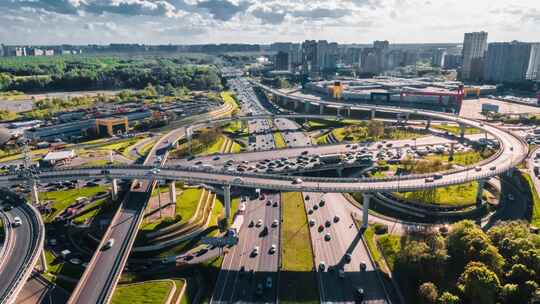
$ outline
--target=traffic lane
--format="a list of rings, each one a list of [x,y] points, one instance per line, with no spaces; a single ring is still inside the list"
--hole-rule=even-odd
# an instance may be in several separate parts
[[[140,209],[140,205],[144,203],[144,195],[138,195],[134,192],[130,192],[122,205],[118,215],[113,223],[111,222],[108,235],[105,236],[103,242],[114,239],[114,244],[110,249],[96,248],[95,262],[89,263],[94,266],[86,278],[83,276],[84,281],[75,302],[78,303],[94,303],[100,296],[104,292],[109,288],[108,283],[108,279],[113,277],[116,271],[121,271],[112,267],[122,258],[121,254],[127,242],[131,236],[129,232],[132,226]]]
[[[9,211],[5,212],[6,216],[12,224],[15,217],[20,217],[22,224],[17,227],[12,227],[12,240],[9,248],[6,249],[5,255],[8,259],[3,263],[0,275],[0,295],[4,295],[13,285],[26,260],[25,258],[31,249],[31,241],[33,236],[33,232],[30,220],[27,214],[15,206]]]
[[[326,204],[332,208],[332,212],[341,218],[337,226],[340,226],[340,237],[346,246],[346,252],[350,252],[352,257],[351,262],[345,266],[346,276],[350,281],[354,290],[359,287],[364,289],[366,293],[366,299],[374,303],[385,303],[386,295],[384,290],[376,273],[376,268],[369,257],[368,249],[364,245],[360,237],[361,236],[352,219],[351,212],[359,213],[360,210],[351,205],[343,195],[335,193],[327,193],[325,197]],[[360,271],[360,263],[366,263],[366,271]]]
[[[246,283],[240,277],[240,269],[243,265],[247,273],[252,269],[256,269],[257,265],[256,261],[251,255],[255,241],[258,236],[258,231],[252,228],[247,227],[251,220],[256,221],[263,216],[264,210],[260,202],[251,200],[246,202],[245,222],[239,234],[239,243],[233,247],[233,250],[226,254],[218,279],[215,289],[214,296],[212,302],[221,303],[229,303],[236,297],[237,299],[246,295],[237,293],[247,288],[238,288],[237,284],[240,279],[242,285]]]
[[[320,285],[322,289],[320,294],[323,302],[351,302],[355,299],[351,299],[352,291],[348,282],[338,276],[338,269],[343,266],[342,260],[345,253],[345,248],[339,240],[341,231],[337,228],[330,215],[329,208],[325,205],[319,208],[319,203],[323,195],[314,193],[305,193],[310,199],[306,200],[306,209],[312,211],[310,218],[315,221],[315,225],[309,228],[312,236],[312,243],[315,255],[314,260],[317,268]],[[319,268],[322,261],[327,269],[323,271]],[[325,238],[327,234],[331,236],[331,240],[327,241]],[[331,225],[326,227],[325,222],[330,221]],[[323,225],[323,230],[319,232],[319,225]],[[314,209],[314,205],[317,205],[317,210]]]

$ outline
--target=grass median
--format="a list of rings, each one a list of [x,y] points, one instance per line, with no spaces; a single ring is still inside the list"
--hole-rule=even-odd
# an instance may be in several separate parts
[[[533,207],[532,211],[531,220],[530,222],[532,226],[540,227],[540,199],[539,195],[530,175],[526,173],[522,173],[523,176],[527,182],[529,186],[532,193],[533,203]]]
[[[167,298],[171,290],[175,284],[173,280],[162,280],[158,281],[152,281],[118,286],[113,295],[111,303],[116,304],[153,304],[166,303]]]
[[[311,243],[302,194],[297,192],[290,193],[282,193],[281,198],[282,204],[283,222],[281,228],[282,266],[280,276],[279,297],[281,303],[317,303],[319,298],[317,285],[314,268]]]
[[[100,192],[106,191],[106,186],[98,186],[94,187],[86,187],[78,189],[73,189],[39,193],[39,200],[42,202],[50,200],[52,201],[51,209],[52,207],[53,212],[44,217],[44,221],[47,223],[51,221],[59,214],[72,204],[73,204],[78,197],[85,197],[90,198]]]

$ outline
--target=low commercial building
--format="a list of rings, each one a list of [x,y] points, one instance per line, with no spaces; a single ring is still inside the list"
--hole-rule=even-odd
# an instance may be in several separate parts
[[[70,163],[76,156],[76,154],[74,150],[66,150],[64,151],[60,151],[50,152],[40,161],[40,165],[42,166],[49,167],[60,165],[64,165]]]
[[[119,133],[126,133],[128,130],[128,118],[126,116],[118,118],[114,118],[96,119],[96,131],[99,136],[105,135],[112,136]]]

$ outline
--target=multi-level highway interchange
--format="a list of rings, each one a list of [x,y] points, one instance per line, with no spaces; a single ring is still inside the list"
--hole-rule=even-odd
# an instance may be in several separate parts
[[[301,192],[305,204],[314,264],[317,278],[320,302],[356,302],[362,296],[365,303],[389,303],[396,300],[389,295],[388,286],[382,282],[362,235],[368,221],[390,223],[395,229],[414,224],[367,213],[370,200],[379,199],[380,194],[429,189],[475,181],[484,182],[512,170],[528,156],[529,148],[519,136],[499,126],[447,113],[400,107],[347,104],[336,101],[313,100],[290,95],[245,78],[236,78],[228,81],[240,102],[240,112],[233,117],[227,105],[167,133],[158,140],[140,165],[84,167],[68,167],[34,172],[33,182],[46,183],[70,180],[108,179],[113,185],[113,196],[118,196],[118,180],[131,181],[120,205],[67,303],[109,303],[131,252],[145,251],[145,247],[134,245],[151,194],[158,181],[204,184],[210,189],[223,195],[225,217],[232,218],[231,193],[236,197],[240,191],[241,202],[234,223],[238,229],[237,243],[224,250],[213,248],[187,262],[193,264],[224,254],[222,265],[210,299],[212,303],[251,302],[276,302],[280,300],[278,290],[282,260],[281,245],[282,205],[286,203],[281,192]],[[428,125],[443,121],[453,124],[464,130],[471,127],[482,131],[476,138],[485,137],[497,142],[498,151],[478,163],[435,173],[373,177],[355,176],[333,177],[308,176],[309,172],[320,170],[336,170],[340,172],[350,167],[361,167],[361,155],[376,155],[381,148],[381,144],[332,144],[316,146],[297,122],[301,119],[357,119],[361,117],[376,119],[382,112],[386,119],[406,124],[410,120]],[[39,212],[20,195],[4,189],[2,206],[14,206],[1,212],[6,236],[0,260],[0,303],[18,303],[20,293],[35,267],[43,267],[44,225]],[[245,121],[254,139],[243,153],[168,160],[169,151],[200,128],[239,120]],[[413,140],[392,141],[394,151],[424,145],[445,144],[452,147],[467,139],[463,132],[454,136],[429,136]],[[0,175],[0,187],[28,183],[28,176],[22,173]],[[331,164],[322,162],[321,155],[346,154],[349,160]],[[346,193],[363,193],[363,207],[352,203]],[[281,133],[287,148],[279,148],[272,131]],[[267,94],[273,105],[260,101],[254,89]],[[185,237],[180,235],[166,240],[172,244]],[[16,218],[22,222],[19,226],[11,225]],[[351,214],[355,214],[358,222],[353,221]],[[279,111],[286,107],[295,111]]]

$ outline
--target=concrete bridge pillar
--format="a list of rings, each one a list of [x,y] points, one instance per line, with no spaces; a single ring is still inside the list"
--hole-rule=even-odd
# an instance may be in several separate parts
[[[405,113],[405,123],[408,123],[408,121],[410,117],[410,113]]]
[[[460,139],[463,140],[464,140],[465,134],[465,125],[461,123],[459,124],[460,130]]]
[[[111,199],[114,201],[116,201],[118,198],[118,184],[117,179],[112,179]]]
[[[341,107],[338,107],[336,111],[337,111],[337,116],[340,116],[341,114]]]
[[[321,103],[319,106],[319,114],[322,115],[324,114],[324,105]]]
[[[225,218],[228,219],[230,218],[231,208],[231,185],[224,185],[224,196],[225,214]]]
[[[298,107],[298,100],[294,100],[294,109],[296,110]]]
[[[343,168],[337,168],[336,171],[338,176],[341,177],[343,176]]]
[[[368,228],[368,224],[369,224],[368,220],[369,212],[369,208],[370,200],[372,196],[370,193],[364,193],[362,194],[363,200],[363,207],[362,205],[363,213],[362,224],[362,228]]]
[[[46,273],[48,269],[47,264],[45,253],[45,248],[42,248],[40,256],[40,267],[39,271],[42,273]]]
[[[347,109],[347,116],[350,117],[351,115],[351,109],[349,106]]]
[[[185,133],[187,138],[188,144],[188,152],[191,157],[192,155],[192,136],[193,131],[191,127],[188,127]]]
[[[431,127],[432,119],[430,116],[427,120],[426,125],[426,129],[429,129]]]
[[[374,108],[372,109],[371,110],[371,118],[372,120],[376,118],[376,109]]]
[[[310,109],[310,103],[306,101],[304,104],[304,111],[305,113],[309,113]]]
[[[478,181],[478,188],[476,198],[476,206],[477,208],[481,208],[482,202],[482,197],[484,186],[486,182],[486,180],[485,179],[481,179],[479,180]]]
[[[170,203],[176,204],[177,200],[176,199],[177,194],[176,193],[176,186],[175,181],[171,181],[169,184],[169,191]]]
[[[39,195],[37,183],[38,182],[34,181],[32,182],[31,197],[32,202],[35,206],[39,205]]]
[[[109,163],[112,164],[114,163],[114,155],[112,150],[110,150],[109,153]]]
[[[450,148],[449,152],[448,161],[453,161],[454,151],[454,143],[452,143],[454,142],[450,143]]]

